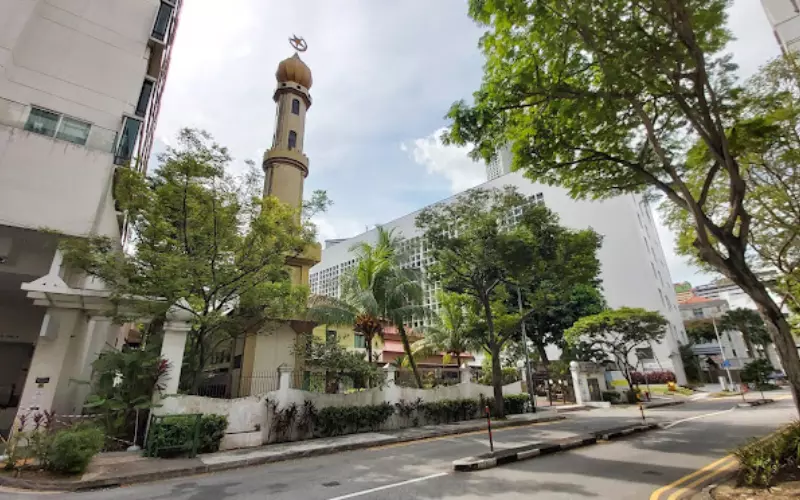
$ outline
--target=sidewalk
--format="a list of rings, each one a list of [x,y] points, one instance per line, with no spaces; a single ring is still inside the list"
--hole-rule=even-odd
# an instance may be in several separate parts
[[[450,435],[455,435],[486,430],[486,420],[480,419],[463,422],[382,432],[372,432],[286,443],[200,455],[196,458],[159,459],[142,457],[139,453],[104,453],[95,457],[87,472],[81,478],[65,479],[48,479],[38,478],[32,473],[16,478],[0,473],[0,486],[37,490],[62,491],[77,491],[103,488],[220,471],[299,458],[331,454],[346,451]],[[492,421],[493,429],[522,426],[531,424],[566,419],[555,411],[541,411],[535,414],[511,415],[505,421]]]

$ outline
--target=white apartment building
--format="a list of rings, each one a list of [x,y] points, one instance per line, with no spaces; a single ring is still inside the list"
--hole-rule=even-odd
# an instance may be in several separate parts
[[[533,183],[523,177],[522,172],[513,172],[481,185],[474,189],[501,188],[510,184],[535,201],[543,203],[560,216],[562,224],[577,229],[592,228],[604,237],[599,256],[602,267],[603,290],[609,306],[615,308],[623,306],[640,307],[661,312],[670,322],[665,340],[653,348],[653,359],[643,360],[644,368],[650,370],[657,369],[674,370],[680,383],[687,382],[678,349],[679,343],[688,343],[666,261],[657,233],[649,205],[639,196],[626,195],[603,201],[573,200],[563,188]],[[377,230],[372,230],[323,249],[322,261],[311,269],[310,284],[312,293],[338,297],[340,292],[340,276],[355,264],[355,257],[350,249],[358,242],[376,242]],[[404,246],[409,260],[406,264],[424,270],[431,260],[421,243],[421,233],[416,226],[417,211],[383,225],[385,229],[394,230],[396,236],[404,238]],[[425,306],[437,310],[435,287],[425,284]],[[554,359],[558,357],[558,350],[554,348],[552,354]],[[442,202],[453,202],[457,195]]]
[[[800,0],[761,0],[763,7],[772,26],[774,34],[779,44],[784,52],[798,50],[800,47]]]
[[[509,144],[499,150],[494,161],[486,164],[487,180],[491,181],[507,174],[511,173],[512,153],[510,144]]]
[[[127,168],[136,157],[148,159],[182,0],[6,0],[0,3],[0,434],[8,430],[17,412],[53,410],[61,414],[79,413],[88,389],[92,363],[102,349],[118,347],[120,330],[96,306],[103,286],[65,268],[57,251],[58,235],[79,236],[98,234],[122,241],[125,225],[124,216],[116,211],[113,193],[116,168]],[[132,166],[144,170],[146,161]]]

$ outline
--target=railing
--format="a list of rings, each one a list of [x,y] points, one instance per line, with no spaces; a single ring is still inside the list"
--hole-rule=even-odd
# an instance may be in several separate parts
[[[278,390],[279,386],[279,374],[276,372],[270,372],[258,373],[251,376],[246,376],[235,379],[228,373],[214,375],[205,380],[198,388],[195,395],[212,398],[227,399],[259,395]]]
[[[88,149],[99,151],[106,153],[114,153],[117,136],[117,131],[108,129],[92,124],[88,136],[84,144],[80,144],[76,142],[55,138],[56,130],[53,130],[53,135],[29,131],[52,139],[70,144],[86,147]],[[3,98],[0,98],[0,124],[14,128],[26,130],[26,125],[30,114],[31,106]]]
[[[456,385],[461,382],[461,376],[459,368],[453,367],[419,367],[418,369],[422,383],[422,388],[429,388]],[[417,388],[417,383],[412,371],[408,369],[401,369],[397,371],[395,378],[395,384],[399,386]]]
[[[335,371],[311,370],[296,370],[291,373],[290,387],[294,389],[320,393],[335,394],[341,394],[366,389],[372,387],[379,387],[383,382],[383,377],[379,374],[373,374],[370,378],[362,373],[355,373]]]

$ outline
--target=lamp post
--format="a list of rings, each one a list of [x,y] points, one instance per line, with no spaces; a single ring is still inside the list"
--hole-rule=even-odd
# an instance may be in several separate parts
[[[730,387],[733,388],[733,384],[728,361],[724,351],[724,347],[722,343],[720,335],[716,324],[715,319],[712,315],[712,323],[717,340],[720,347],[721,354],[723,361],[723,365],[726,371]]]

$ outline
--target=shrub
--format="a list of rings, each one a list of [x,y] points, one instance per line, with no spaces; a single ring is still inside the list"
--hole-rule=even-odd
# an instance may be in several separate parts
[[[355,406],[328,407],[318,411],[316,415],[315,430],[317,434],[324,437],[356,432],[366,429],[377,431],[394,412],[394,407],[389,403],[385,402],[377,405]]]
[[[502,384],[507,385],[517,381],[522,380],[518,369],[511,367],[504,367],[502,370]],[[492,385],[492,374],[490,370],[484,370],[478,381],[479,384],[486,385]]]
[[[153,424],[150,429],[148,439],[148,453],[153,456],[166,457],[178,455],[192,449],[197,419],[196,415],[176,415],[167,416]],[[201,453],[213,452],[218,450],[228,424],[226,416],[210,414],[200,416],[198,435],[197,451]]]
[[[669,382],[674,382],[677,380],[674,372],[663,370],[661,371],[631,372],[631,382],[634,384],[644,384],[648,383],[653,384],[665,384]]]
[[[46,468],[54,472],[65,474],[79,474],[85,471],[92,458],[101,451],[105,438],[103,433],[99,428],[85,426],[66,429],[57,433],[50,444]]]
[[[602,400],[614,404],[618,403],[621,397],[620,393],[616,391],[602,391]]]
[[[525,394],[514,394],[504,396],[504,408],[506,414],[520,414],[525,412],[525,407],[529,400],[529,395]]]
[[[735,450],[734,455],[739,459],[740,465],[737,480],[740,485],[759,487],[769,487],[780,470],[784,467],[797,467],[800,450],[800,423],[794,423],[782,432],[765,439],[755,440]]]

